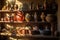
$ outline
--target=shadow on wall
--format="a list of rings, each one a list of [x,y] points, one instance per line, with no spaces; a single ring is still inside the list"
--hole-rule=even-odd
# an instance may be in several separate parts
[[[26,3],[24,3],[22,9],[24,11],[30,10],[29,9],[29,5]]]

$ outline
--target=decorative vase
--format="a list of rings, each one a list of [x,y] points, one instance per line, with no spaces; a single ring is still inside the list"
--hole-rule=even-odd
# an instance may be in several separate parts
[[[37,21],[37,13],[35,11],[34,15],[34,19],[36,23]]]
[[[10,21],[10,15],[8,14],[6,14],[5,18],[4,16],[4,21]]]
[[[45,23],[45,15],[43,11],[40,17],[43,23],[44,21]]]
[[[51,14],[47,14],[46,19],[46,21],[50,23],[53,22],[53,15]]]
[[[14,16],[14,21],[20,21],[20,22],[24,21],[24,16],[22,12],[17,12],[17,15]]]
[[[28,22],[32,19],[30,19],[31,15],[28,13],[26,13],[25,18],[26,22]]]

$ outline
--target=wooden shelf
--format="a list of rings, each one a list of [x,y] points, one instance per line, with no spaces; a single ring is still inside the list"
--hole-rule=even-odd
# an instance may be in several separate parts
[[[15,13],[19,10],[12,10],[14,11],[6,10],[0,10],[0,13]],[[22,11],[25,12],[37,12],[39,10],[29,10],[27,11]]]
[[[1,32],[0,34],[1,36],[5,36],[17,38],[41,38],[39,37],[44,38],[59,38],[56,36],[51,36],[39,35],[28,35],[22,36],[10,35],[1,35]]]
[[[18,10],[9,11],[11,10],[0,10],[0,13],[16,13],[17,11]]]
[[[0,21],[0,23],[47,23],[45,22],[40,22],[42,21],[36,22],[32,21],[28,22],[24,21],[23,22],[19,21]]]

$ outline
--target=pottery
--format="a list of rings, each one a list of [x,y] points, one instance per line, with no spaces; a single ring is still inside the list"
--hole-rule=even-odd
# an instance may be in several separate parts
[[[26,13],[25,18],[26,22],[29,22],[31,19],[30,20],[31,16],[29,13]]]
[[[34,21],[37,22],[37,13],[35,11],[34,16]]]
[[[18,34],[22,36],[29,35],[31,35],[31,31],[29,27],[30,26],[25,26],[27,27],[21,27],[18,29],[17,30]]]
[[[53,15],[51,14],[47,14],[46,19],[46,21],[50,23],[53,22]]]
[[[14,21],[24,21],[24,16],[22,12],[17,12],[17,15],[14,16]]]
[[[40,17],[43,23],[44,21],[45,23],[45,15],[43,11],[41,15],[40,16]]]
[[[4,18],[4,21],[10,21],[10,14],[9,16],[8,12]]]

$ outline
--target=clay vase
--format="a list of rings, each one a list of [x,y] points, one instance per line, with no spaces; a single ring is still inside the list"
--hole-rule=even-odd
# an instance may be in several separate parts
[[[4,16],[4,21],[10,21],[10,15],[8,14],[6,14],[5,18]]]
[[[47,14],[46,19],[47,22],[51,23],[53,20],[52,16],[54,15],[50,14]]]
[[[36,23],[37,21],[37,15],[35,11],[34,15],[34,19]]]
[[[26,13],[25,18],[26,22],[28,22],[32,19],[30,19],[31,15],[28,13]]]
[[[31,35],[31,26],[26,26],[25,28],[26,34],[27,36],[27,34],[30,35]]]
[[[16,3],[14,6],[14,10],[18,10],[18,5]]]
[[[45,15],[43,11],[40,17],[43,23],[44,21],[45,23]]]
[[[25,32],[24,27],[21,27],[17,29],[18,36],[19,35],[24,36],[25,34]]]

